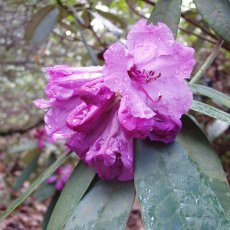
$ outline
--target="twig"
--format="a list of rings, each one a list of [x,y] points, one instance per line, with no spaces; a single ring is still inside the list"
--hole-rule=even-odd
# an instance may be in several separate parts
[[[193,84],[200,80],[200,79],[202,76],[207,70],[211,64],[218,54],[221,47],[223,43],[223,40],[219,40],[216,45],[216,47],[214,47],[212,51],[204,63],[195,75],[190,81],[190,83],[194,83]]]
[[[27,127],[29,128],[22,129],[18,129],[12,130],[14,129],[5,132],[3,131],[0,132],[0,136],[9,136],[15,134],[22,134],[26,133],[39,126],[43,124],[44,124],[43,118],[41,119],[39,119],[36,123],[31,126]]]
[[[216,44],[216,41],[211,40],[201,35],[188,30],[180,27],[178,28],[185,33],[193,35],[202,39],[213,44]]]
[[[78,16],[76,11],[72,5],[68,4],[68,7],[62,4],[61,0],[57,0],[58,5],[70,13],[74,18],[75,23],[77,27],[79,30],[82,41],[88,53],[91,60],[94,65],[98,65],[98,61],[96,57],[93,53],[86,40],[84,36],[83,32],[81,28],[81,25],[79,21],[79,16]]]
[[[132,3],[128,0],[126,0],[127,5],[128,5],[131,10],[132,11],[136,14],[142,18],[147,18],[143,15],[133,7]]]
[[[76,11],[72,5],[68,5],[68,7],[72,12],[75,17],[75,23],[79,30],[82,41],[83,42],[88,53],[90,58],[92,61],[94,65],[98,65],[98,61],[97,59],[90,48],[88,44],[88,43],[85,38],[79,22],[78,21],[78,16]]]

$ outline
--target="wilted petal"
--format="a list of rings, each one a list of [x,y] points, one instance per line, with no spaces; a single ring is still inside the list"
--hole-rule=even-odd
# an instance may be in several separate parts
[[[116,179],[122,181],[133,180],[133,143],[131,138],[127,138],[122,131],[117,118],[117,113],[116,111],[112,118],[110,124],[106,128],[101,135],[95,142],[86,154],[86,158],[85,159],[86,163],[95,168],[95,169],[99,176],[103,179]]]
[[[170,118],[159,114],[159,115],[156,116],[154,126],[153,124],[152,130],[149,135],[149,137],[151,140],[164,142],[165,143],[169,143],[173,141],[180,130],[182,125],[180,120],[174,121]]]

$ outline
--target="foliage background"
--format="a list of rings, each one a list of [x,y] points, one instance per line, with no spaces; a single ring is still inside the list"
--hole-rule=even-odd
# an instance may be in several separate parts
[[[98,1],[61,1],[65,4],[73,5],[76,10],[80,25],[76,25],[75,21],[76,15],[68,13],[65,8],[61,6],[60,1],[48,0],[40,1],[32,0],[26,1],[20,0],[0,1],[0,117],[0,198],[0,207],[3,211],[7,202],[10,198],[8,191],[13,199],[21,192],[15,192],[10,189],[15,182],[17,177],[25,166],[37,152],[31,152],[30,148],[12,153],[12,146],[19,148],[19,144],[34,140],[35,129],[43,124],[43,114],[33,106],[32,100],[43,97],[43,90],[46,83],[44,68],[50,66],[58,64],[65,64],[77,66],[88,66],[92,64],[85,46],[82,41],[81,33],[92,51],[92,55],[98,60],[99,64],[103,64],[103,53],[110,44],[118,40],[122,41],[133,24],[142,17],[149,17],[154,5],[155,1],[110,0]],[[182,13],[179,25],[178,41],[191,46],[196,50],[196,57],[197,63],[193,73],[198,69],[207,57],[218,38],[202,19],[197,11],[193,2],[189,0],[183,2]],[[19,229],[40,229],[42,221],[42,216],[50,199],[41,202],[33,197],[27,200],[14,217],[10,217],[4,222],[0,224],[0,228]],[[208,135],[212,140],[223,164],[227,176],[230,182],[230,131],[228,126],[221,122],[217,122],[205,116],[193,113],[205,129]],[[219,54],[200,82],[204,85],[212,87],[226,94],[230,93],[230,82],[229,78],[230,70],[230,44],[225,42]],[[129,227],[133,229],[141,229],[140,213],[136,205],[129,221]],[[42,157],[39,162],[41,166],[30,179],[33,180],[46,166]],[[55,150],[48,148],[44,150],[44,156],[49,155],[53,150],[57,154],[63,150],[58,145]],[[196,96],[197,99],[213,104],[211,100],[204,97]],[[22,190],[29,186],[29,182],[25,182]],[[55,10],[58,10],[58,15],[54,21]],[[220,105],[221,109],[228,111]]]

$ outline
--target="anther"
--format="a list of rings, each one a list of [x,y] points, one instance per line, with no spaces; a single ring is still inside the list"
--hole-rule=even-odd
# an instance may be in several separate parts
[[[153,76],[155,73],[155,72],[151,70],[149,73],[149,75]]]
[[[159,92],[158,97],[156,100],[152,100],[153,103],[156,103],[160,101],[163,95],[160,93]]]
[[[157,79],[161,77],[161,73],[159,73],[154,79],[156,80]]]

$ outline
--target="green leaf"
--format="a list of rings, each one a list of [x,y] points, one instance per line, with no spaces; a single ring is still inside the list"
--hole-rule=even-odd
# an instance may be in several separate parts
[[[193,101],[192,105],[190,109],[195,111],[206,115],[214,118],[217,119],[221,120],[230,124],[230,114],[227,113],[221,110],[207,104],[194,100]]]
[[[225,106],[230,109],[230,97],[212,88],[196,84],[189,84],[190,87],[193,93],[196,94],[206,96],[210,98],[215,102],[219,103]]]
[[[229,15],[230,9],[230,4],[229,0],[194,0],[197,9],[201,14],[203,18],[214,31],[221,37],[226,41],[230,42],[230,19]]]
[[[168,229],[168,225],[172,229],[230,229],[230,192],[228,184],[220,162],[204,134],[190,118],[186,117],[183,120],[183,128],[176,141],[169,144],[163,144],[138,140],[136,143],[135,162],[135,185],[139,200],[146,229]]]
[[[52,196],[55,192],[55,186],[50,184],[44,184],[40,189],[35,192],[33,196],[37,198],[36,199],[40,200],[41,201],[42,201]]]
[[[7,149],[7,152],[12,154],[14,153],[18,153],[32,149],[37,147],[37,141],[33,140],[34,141],[28,141],[24,143],[21,143],[17,145],[10,147]]]
[[[37,13],[33,15],[31,19],[27,25],[25,31],[25,39],[26,41],[30,41],[35,44],[40,44],[43,40],[47,38],[48,36],[52,31],[57,21],[59,13],[59,9],[52,5],[50,5],[40,9]]]
[[[134,201],[135,195],[135,190],[133,182],[104,181],[98,180],[97,181],[88,192],[81,201],[75,208],[74,211],[67,222],[64,229],[67,230],[76,229],[80,230],[86,229],[97,230],[101,229],[112,230],[114,229],[119,230],[125,229],[126,223],[128,218]]]
[[[20,175],[17,179],[15,184],[13,188],[15,190],[13,191],[18,191],[23,185],[23,184],[37,168],[38,164],[38,161],[41,155],[41,153],[38,153],[34,158],[21,173]]]
[[[99,14],[104,18],[105,18],[113,23],[118,24],[119,27],[123,29],[125,29],[127,26],[127,24],[124,18],[121,18],[120,16],[113,14],[109,12],[107,12],[97,9],[94,10]]]
[[[2,215],[0,215],[0,221],[1,221],[17,208],[32,192],[36,189],[52,174],[64,161],[70,157],[70,154],[66,155],[65,153],[58,158],[56,162],[51,165],[46,171],[37,178],[23,194],[18,198],[12,202],[12,203]]]
[[[90,168],[80,161],[75,168],[75,169],[69,180],[63,190],[55,207],[48,224],[47,230],[57,230],[62,229],[68,218],[71,214],[73,212],[74,208],[79,202],[88,188],[95,175],[95,172]]]
[[[42,228],[44,230],[48,229],[47,228],[48,223],[50,219],[50,217],[57,202],[60,195],[60,192],[56,191],[56,192],[53,197],[49,205],[45,214],[44,215],[43,223]]]
[[[181,13],[181,6],[182,0],[158,0],[151,14],[148,22],[150,23],[151,22],[155,24],[159,23],[157,22],[162,22],[164,23],[170,28],[174,35],[174,37],[176,37]]]
[[[93,64],[94,65],[98,65],[98,61],[94,51],[91,48],[88,44],[88,43],[84,35],[83,31],[79,22],[78,21],[78,20],[81,21],[78,15],[78,14],[75,9],[72,5],[68,5],[68,8],[72,13],[74,17],[74,21],[76,25],[76,26],[80,33],[81,39],[86,49],[91,60]]]

